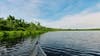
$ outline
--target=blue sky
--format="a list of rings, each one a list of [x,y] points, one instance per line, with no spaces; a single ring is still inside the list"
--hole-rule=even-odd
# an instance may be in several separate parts
[[[86,22],[86,20],[83,20],[85,16],[86,19],[89,16],[94,16],[95,18],[94,14],[96,14],[100,15],[99,13],[100,11],[100,0],[0,0],[0,17],[7,17],[8,15],[12,15],[18,18],[22,18],[26,20],[27,21],[31,21],[35,20],[39,21],[44,25],[51,27],[66,28],[79,28],[83,27],[81,28],[85,27],[83,28],[88,27],[99,27],[99,25],[97,25],[97,22],[93,24],[96,24],[92,26],[92,24],[89,24],[91,25],[85,23],[81,24],[82,22]],[[82,21],[80,24],[79,22],[82,20]],[[90,19],[89,22],[91,21]],[[98,18],[100,18],[99,16]],[[79,18],[81,19],[78,19]],[[74,21],[76,22],[73,22]],[[50,22],[52,23],[49,23]]]

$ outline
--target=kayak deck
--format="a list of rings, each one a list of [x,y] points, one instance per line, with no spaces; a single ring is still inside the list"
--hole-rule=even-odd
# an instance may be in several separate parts
[[[42,48],[41,48],[39,44],[36,44],[34,47],[34,48],[32,52],[31,56],[47,56],[44,52]]]

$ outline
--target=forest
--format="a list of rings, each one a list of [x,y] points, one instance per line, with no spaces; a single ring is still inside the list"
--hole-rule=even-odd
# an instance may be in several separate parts
[[[0,18],[0,42],[4,41],[2,42],[7,41],[8,43],[8,39],[10,41],[14,40],[14,42],[16,38],[17,39],[24,37],[24,38],[28,36],[32,36],[39,35],[46,32],[53,30],[54,29],[42,26],[38,21],[37,23],[31,22],[27,22],[22,19],[18,19],[13,16],[10,15],[6,18]]]
[[[2,18],[0,18],[0,31],[17,31],[21,30],[22,31],[27,31],[25,30],[30,31],[42,30],[46,30],[51,28],[47,28],[42,26],[41,25],[39,22],[35,23],[31,22],[30,23],[26,22],[22,19],[17,19],[13,16],[9,15],[6,19]]]

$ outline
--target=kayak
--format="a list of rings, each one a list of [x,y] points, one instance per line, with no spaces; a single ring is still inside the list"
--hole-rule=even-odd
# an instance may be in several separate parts
[[[31,55],[29,56],[47,56],[37,41],[36,43],[33,50]]]

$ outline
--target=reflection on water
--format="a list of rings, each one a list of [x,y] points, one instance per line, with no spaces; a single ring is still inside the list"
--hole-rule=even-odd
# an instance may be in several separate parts
[[[40,40],[41,44],[42,47],[48,56],[100,56],[100,32],[98,31],[69,31],[65,32],[67,31],[63,32],[62,31],[60,32],[50,32],[43,35],[42,35]]]
[[[100,56],[100,32],[98,31],[64,31],[66,32],[62,31],[58,31],[60,32],[49,32],[44,34],[40,36],[40,42],[39,40],[40,45],[43,49],[47,55],[48,56]],[[23,36],[25,37],[20,37],[15,39],[11,39],[13,38],[9,39],[5,38],[3,41],[0,42],[0,56],[30,56],[31,52],[32,53],[34,46],[35,42],[38,40],[37,36],[29,36],[31,37],[25,36],[27,37]],[[5,41],[4,41],[5,39],[7,40]],[[15,37],[17,36],[12,36]]]
[[[2,41],[0,42],[0,56],[29,56],[32,52],[33,51],[34,44],[37,38],[35,38],[36,36],[31,36],[29,37],[27,36],[28,38],[25,38],[25,36],[24,37],[20,37],[15,39],[7,39],[6,41]],[[13,36],[14,37],[14,36]],[[15,37],[16,37],[16,36]],[[34,38],[35,38],[35,39]]]

